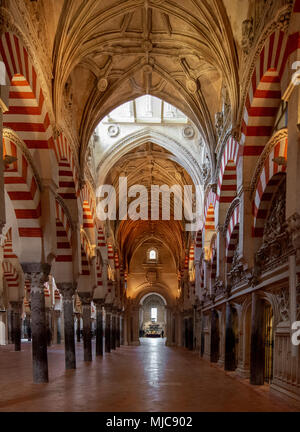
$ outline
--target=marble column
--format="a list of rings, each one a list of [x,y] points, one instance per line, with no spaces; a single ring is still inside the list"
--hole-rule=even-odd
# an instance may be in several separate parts
[[[32,263],[23,263],[22,267],[25,274],[25,278],[29,280],[31,285],[31,318],[32,342],[33,379],[34,383],[44,383],[48,382],[48,368],[47,349],[46,326],[45,304],[44,291],[44,284],[48,281],[48,277],[50,272],[50,265],[46,264]]]
[[[105,320],[105,352],[110,353],[111,351],[111,306],[106,304],[105,307],[105,313],[106,311]]]
[[[57,283],[57,286],[63,298],[64,327],[65,358],[65,365],[66,369],[76,369],[76,364],[75,341],[74,323],[73,302],[73,297],[75,293],[75,287],[73,283]]]
[[[219,358],[219,338],[218,319],[218,315],[217,311],[213,310],[211,314],[211,338],[210,357],[210,361],[213,363],[217,363]]]
[[[92,335],[91,328],[91,304],[92,298],[90,293],[86,293],[84,292],[82,293],[78,293],[82,303],[82,307],[83,329],[83,334],[84,356],[84,361],[88,362],[92,361],[92,342],[91,333]]]
[[[226,303],[225,334],[225,360],[224,369],[227,371],[233,371],[236,369],[235,350],[235,336],[233,328],[232,315],[232,308],[230,304],[231,303]]]
[[[100,299],[94,299],[93,301],[96,306],[96,356],[103,356],[103,312],[104,300]]]
[[[18,301],[13,301],[9,303],[11,303],[12,311],[12,328],[13,340],[15,347],[15,351],[21,351],[21,318],[22,302]]]
[[[250,364],[250,383],[254,385],[264,385],[264,368],[265,358],[264,335],[264,302],[256,293],[252,293],[252,304],[251,327],[251,341]]]

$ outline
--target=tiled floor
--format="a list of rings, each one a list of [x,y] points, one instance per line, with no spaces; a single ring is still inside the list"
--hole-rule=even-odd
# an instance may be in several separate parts
[[[73,371],[64,371],[64,352],[63,345],[57,345],[48,349],[49,372],[49,384],[34,385],[32,381],[31,358],[31,344],[23,343],[21,352],[13,352],[13,346],[0,347],[0,411],[120,411],[124,412],[131,411],[281,411],[300,411],[300,405],[286,402],[266,392],[263,388],[257,389],[243,383],[199,358],[197,354],[182,349],[166,347],[162,339],[143,339],[140,347],[123,347],[101,358],[96,358],[90,363],[83,363],[82,343],[77,345],[77,369]]]

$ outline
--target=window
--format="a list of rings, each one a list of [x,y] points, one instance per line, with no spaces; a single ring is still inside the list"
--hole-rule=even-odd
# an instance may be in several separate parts
[[[153,248],[151,251],[150,249],[149,255],[149,259],[152,260],[156,260],[157,258],[157,254],[155,250]]]
[[[151,321],[153,322],[157,322],[157,308],[151,308]]]

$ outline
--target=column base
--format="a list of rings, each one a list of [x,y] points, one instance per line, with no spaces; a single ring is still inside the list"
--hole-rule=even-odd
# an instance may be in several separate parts
[[[140,341],[133,341],[128,344],[131,346],[140,346]]]
[[[280,380],[274,379],[271,385],[270,386],[270,393],[276,394],[282,397],[283,395],[285,398],[289,398],[295,400],[300,401],[300,388],[296,386],[280,382]]]

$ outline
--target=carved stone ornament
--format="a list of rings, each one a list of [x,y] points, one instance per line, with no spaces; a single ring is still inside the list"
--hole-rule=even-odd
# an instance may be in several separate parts
[[[228,276],[229,286],[233,287],[237,285],[241,282],[245,280],[246,280],[247,276],[246,270],[244,264],[240,259],[239,254],[239,244],[237,244],[237,245],[234,252],[233,257],[231,268],[228,274]]]
[[[193,94],[197,93],[198,90],[198,86],[197,81],[196,81],[192,79],[187,79],[186,83],[186,87],[189,93]]]
[[[277,301],[278,301],[280,316],[281,321],[284,322],[289,321],[289,290],[287,289],[283,289],[278,293],[276,295]]]
[[[214,292],[215,290],[215,295],[218,296],[222,295],[226,295],[227,292],[224,284],[223,281],[222,281],[217,277],[215,281]]]
[[[300,248],[300,214],[296,213],[289,218],[288,217],[287,224],[287,232],[290,234],[292,243],[294,248],[298,251]]]
[[[97,87],[100,92],[105,92],[108,86],[108,80],[105,78],[100,78],[98,82]]]
[[[224,113],[222,112],[217,112],[215,115],[215,126],[218,138],[219,137],[222,135],[222,134],[224,122]]]
[[[291,243],[292,235],[290,231],[291,227],[288,223],[288,228],[285,222],[286,200],[286,182],[284,181],[280,186],[273,199],[265,225],[263,237],[263,243],[261,247],[258,251],[255,258],[255,275],[253,276],[259,277],[262,272],[267,270],[271,270],[287,261],[288,257],[291,252],[293,247]]]
[[[251,17],[250,19],[246,19],[242,24],[242,48],[245,55],[248,55],[253,45],[254,37],[253,18]]]
[[[108,128],[108,132],[107,132],[109,137],[114,138],[118,136],[120,132],[120,130],[119,126],[115,125],[110,125]]]
[[[190,139],[194,138],[195,134],[195,131],[193,127],[191,126],[185,126],[182,131],[182,134],[185,139]]]

